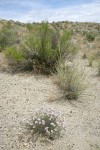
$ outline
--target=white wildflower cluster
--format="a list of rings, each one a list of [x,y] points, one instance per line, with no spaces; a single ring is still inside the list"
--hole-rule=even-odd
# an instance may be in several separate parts
[[[64,122],[61,116],[61,114],[54,109],[47,108],[43,109],[45,108],[42,108],[37,111],[35,113],[34,117],[32,119],[32,127],[33,133],[38,133],[53,139],[55,138],[55,136],[59,135],[60,131],[65,127]]]

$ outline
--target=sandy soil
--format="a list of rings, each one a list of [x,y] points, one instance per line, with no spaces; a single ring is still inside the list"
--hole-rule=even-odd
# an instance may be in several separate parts
[[[100,79],[97,75],[97,71],[93,68],[88,67],[87,60],[82,60],[79,55],[77,61],[83,66],[86,73],[87,79],[89,85],[84,94],[76,101],[61,100],[57,101],[49,102],[48,99],[55,97],[60,97],[61,93],[58,87],[54,83],[52,77],[35,76],[32,74],[11,74],[0,70],[0,150],[57,150],[100,150]],[[22,140],[21,141],[22,132],[21,128],[23,122],[24,123],[26,119],[30,117],[36,108],[40,107],[44,107],[48,106],[56,109],[61,112],[65,116],[66,120],[65,120],[67,125],[66,129],[67,130],[63,132],[61,137],[51,142],[43,140],[42,141],[38,140],[34,143],[28,143]]]

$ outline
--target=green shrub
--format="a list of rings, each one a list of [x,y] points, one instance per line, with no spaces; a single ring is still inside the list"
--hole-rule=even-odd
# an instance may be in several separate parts
[[[51,28],[50,27],[48,23],[49,22],[43,22],[43,23],[38,26],[37,26],[36,30],[33,31],[35,32],[30,33],[29,37],[26,39],[25,44],[23,41],[23,44],[19,46],[20,52],[17,50],[18,53],[17,54],[15,48],[14,48],[12,53],[12,49],[8,48],[8,51],[9,55],[16,61],[17,59],[24,70],[34,70],[34,72],[39,73],[52,74],[50,73],[55,72],[57,71],[56,67],[59,60],[63,60],[67,58],[68,56],[72,55],[72,56],[76,54],[77,50],[77,49],[70,40],[71,40],[71,37],[72,33],[68,31],[60,32]],[[22,62],[18,60],[22,59],[23,58]]]
[[[14,32],[11,30],[4,28],[0,31],[0,47],[3,49],[8,46],[10,46],[14,44],[16,38],[14,37],[16,37]]]
[[[8,21],[6,27],[7,29],[11,29],[12,27],[12,25],[10,21]]]
[[[78,51],[77,47],[75,46],[71,40],[72,32],[65,30],[64,30],[62,34],[62,35],[59,36],[59,46],[61,58],[65,58],[64,59],[69,56],[69,55],[74,56]]]
[[[5,54],[6,56],[14,60],[14,61],[21,62],[24,60],[24,53],[23,55],[22,51],[18,51],[15,47],[8,47],[7,49],[6,47]]]
[[[28,66],[28,62],[26,65],[26,60],[24,55],[22,51],[18,48],[14,47],[9,47],[7,48],[6,48],[4,52],[6,57],[7,57],[10,71],[14,73],[14,72],[23,71],[25,70],[26,72],[26,67],[30,67]],[[29,68],[28,69],[29,71]]]
[[[65,58],[66,54],[67,56],[69,52],[70,53],[68,49],[68,42],[70,38],[71,34],[67,31],[63,33],[65,34],[61,34],[55,30],[54,30],[50,28],[48,23],[47,22],[43,22],[40,27],[35,31],[34,35],[31,35],[27,41],[26,43],[27,47],[28,48],[24,49],[24,53],[28,54],[29,57],[35,60],[36,64],[37,67],[42,69],[40,70],[45,73],[49,74],[56,71],[56,67],[55,67],[58,61],[61,57]]]
[[[27,23],[26,26],[29,32],[32,32],[33,30],[33,25],[31,23]]]
[[[24,54],[22,50],[21,51],[22,47],[20,46],[19,48],[11,47],[6,48],[5,53],[6,56],[8,60],[10,67],[11,65],[11,70],[15,72],[18,71],[28,71],[26,70],[31,71],[32,71],[33,67],[33,63],[30,57],[29,58],[25,56],[25,52]]]
[[[73,67],[65,66],[65,64],[64,63],[60,63],[57,68],[58,81],[60,86],[64,93],[67,99],[77,99],[84,89],[85,87],[83,82],[84,78],[84,75],[82,71],[78,71],[77,67]]]
[[[64,128],[65,128],[65,127],[64,123],[65,124],[62,118],[60,118],[60,114],[56,111],[54,109],[46,108],[47,109],[41,108],[43,109],[40,109],[37,111],[36,112],[32,118],[29,123],[26,124],[27,130],[28,128],[29,134],[30,132],[33,136],[37,134],[40,135],[45,136],[50,139],[53,140],[60,135],[60,131]]]
[[[90,42],[94,41],[95,39],[95,34],[92,32],[87,32],[86,35],[87,40]]]

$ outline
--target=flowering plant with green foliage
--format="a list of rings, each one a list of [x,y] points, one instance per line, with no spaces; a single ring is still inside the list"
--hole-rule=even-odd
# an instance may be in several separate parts
[[[61,117],[60,113],[54,110],[55,109],[45,108],[47,109],[41,108],[43,109],[39,109],[32,118],[30,123],[28,125],[29,128],[28,128],[31,132],[34,136],[34,134],[38,134],[48,137],[48,138],[53,140],[56,137],[60,135],[60,131],[65,128],[65,126],[64,119],[61,119]]]

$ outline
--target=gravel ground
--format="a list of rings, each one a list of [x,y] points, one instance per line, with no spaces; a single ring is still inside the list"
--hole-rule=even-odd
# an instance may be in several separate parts
[[[89,85],[84,94],[76,101],[61,100],[50,102],[48,101],[54,97],[59,98],[61,95],[60,89],[57,86],[53,81],[53,77],[36,76],[32,74],[12,74],[5,72],[0,71],[0,150],[57,150],[100,150],[100,78],[96,76],[97,72],[94,68],[87,67],[87,61],[79,58],[77,58],[77,62],[84,66],[87,78]],[[25,119],[29,118],[32,114],[36,108],[42,107],[49,107],[54,108],[61,112],[65,117],[66,125],[66,131],[62,132],[61,137],[53,141],[42,139],[38,139],[35,143],[27,142],[22,132],[22,125],[25,121]]]

